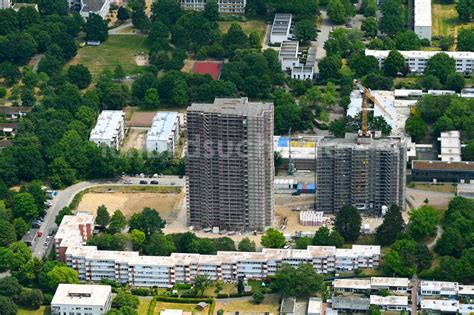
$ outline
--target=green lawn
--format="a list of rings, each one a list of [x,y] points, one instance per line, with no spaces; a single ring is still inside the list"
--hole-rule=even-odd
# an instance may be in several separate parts
[[[444,36],[451,35],[456,38],[459,29],[472,27],[474,23],[469,23],[465,24],[461,22],[458,18],[458,14],[456,10],[455,4],[442,4],[439,0],[435,0],[432,5],[432,28],[433,36]]]
[[[42,306],[37,310],[31,310],[23,308],[18,308],[17,314],[20,315],[47,315],[51,314],[50,307],[48,306]]]
[[[151,296],[150,298],[140,297],[139,299],[139,303],[137,311],[138,311],[138,314],[147,314],[149,305],[151,302]]]
[[[232,23],[236,23],[240,25],[244,32],[248,34],[253,31],[257,31],[260,35],[263,40],[263,38],[265,34],[266,26],[265,21],[261,20],[250,19],[244,22],[228,21],[222,21],[218,22],[220,30],[224,33],[229,29]]]
[[[69,63],[74,64],[82,64],[88,67],[95,81],[100,73],[106,68],[113,70],[119,63],[123,67],[126,73],[132,73],[138,71],[139,67],[136,65],[134,56],[139,53],[143,52],[148,53],[148,47],[146,41],[146,36],[136,35],[111,35],[106,42],[97,47],[93,46],[86,46],[80,49],[79,50],[77,56]]]
[[[154,314],[160,314],[161,311],[168,309],[178,309],[187,312],[192,312],[193,315],[204,315],[208,313],[208,308],[207,308],[203,311],[198,310],[196,304],[178,303],[174,303],[162,302],[158,301],[154,310]],[[140,315],[143,314],[139,312]]]

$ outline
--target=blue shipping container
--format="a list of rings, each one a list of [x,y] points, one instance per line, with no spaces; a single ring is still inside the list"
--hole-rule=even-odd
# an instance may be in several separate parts
[[[297,191],[301,193],[303,189],[303,185],[302,184],[298,184],[297,187]]]

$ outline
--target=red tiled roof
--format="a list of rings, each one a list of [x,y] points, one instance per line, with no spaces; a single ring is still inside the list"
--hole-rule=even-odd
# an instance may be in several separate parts
[[[198,74],[209,74],[215,80],[219,79],[222,67],[222,62],[198,61],[197,60],[194,64],[193,69],[193,73]]]

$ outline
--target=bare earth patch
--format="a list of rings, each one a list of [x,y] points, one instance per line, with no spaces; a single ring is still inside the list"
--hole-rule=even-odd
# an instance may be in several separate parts
[[[130,193],[118,192],[106,193],[89,192],[84,195],[79,205],[77,210],[90,213],[95,215],[98,207],[103,204],[106,206],[111,215],[115,210],[120,209],[128,219],[134,214],[141,211],[145,207],[155,208],[160,214],[162,218],[168,221],[176,219],[180,202],[184,196],[184,192],[178,193],[167,193],[137,192]]]

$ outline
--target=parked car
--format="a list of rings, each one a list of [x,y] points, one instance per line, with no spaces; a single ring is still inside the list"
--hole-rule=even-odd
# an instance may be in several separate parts
[[[152,180],[150,183],[150,184],[157,185],[159,184],[159,182],[155,180]]]
[[[128,179],[129,180],[124,180],[123,183],[126,184],[132,184],[132,180]]]
[[[42,237],[43,233],[40,231],[37,232],[37,237]]]
[[[171,182],[170,185],[175,185],[176,183],[175,182]]]
[[[148,182],[144,180],[142,180],[138,183],[144,185],[148,184]]]
[[[291,194],[294,196],[298,196],[302,193],[298,191],[294,192]]]

